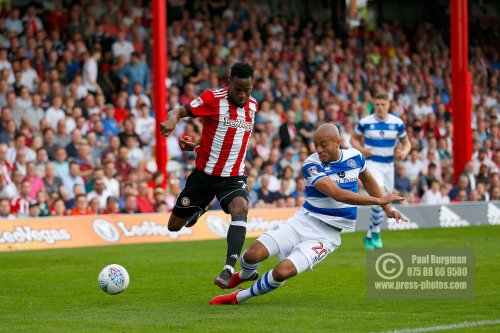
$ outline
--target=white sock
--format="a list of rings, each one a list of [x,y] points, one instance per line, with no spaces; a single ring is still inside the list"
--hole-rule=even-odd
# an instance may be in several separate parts
[[[244,259],[244,258],[246,251],[241,255],[240,260],[240,264],[242,269],[239,275],[241,279],[247,279],[251,277],[254,273],[257,268],[259,267],[260,263],[250,264],[247,263]]]
[[[240,291],[237,295],[238,304],[254,296],[258,296],[263,295],[272,291],[283,285],[286,282],[279,282],[275,281],[272,275],[272,270],[267,272],[254,283],[250,288]]]

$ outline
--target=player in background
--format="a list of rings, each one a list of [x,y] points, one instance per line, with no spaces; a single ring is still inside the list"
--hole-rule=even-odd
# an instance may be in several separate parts
[[[360,151],[366,158],[368,168],[384,193],[392,193],[394,186],[394,160],[404,160],[412,148],[406,133],[405,125],[401,119],[389,113],[389,108],[390,102],[388,96],[384,94],[377,94],[374,100],[375,113],[361,119],[358,124],[355,131],[352,136],[350,142],[352,146]],[[364,243],[367,250],[382,248],[383,244],[380,234],[380,226],[384,219],[384,214],[382,210],[379,206],[372,206],[371,211],[370,224],[367,234],[364,238]],[[402,149],[397,148],[398,139],[402,144]]]
[[[186,104],[168,112],[168,119],[160,125],[162,135],[167,136],[171,134],[180,118],[189,117],[201,117],[203,125],[200,141],[194,144],[185,139],[179,140],[183,149],[194,148],[196,155],[195,168],[189,176],[183,189],[179,195],[168,223],[169,231],[179,231],[183,226],[191,227],[205,211],[212,200],[216,196],[225,212],[232,216],[227,236],[227,251],[225,265],[221,273],[215,278],[214,283],[222,288],[226,288],[234,273],[234,266],[240,254],[245,239],[249,197],[246,181],[244,158],[246,154],[248,140],[253,130],[255,114],[258,109],[258,104],[254,98],[250,96],[253,85],[253,66],[243,63],[235,63],[231,68],[229,87],[216,90],[206,90],[197,98]]]
[[[357,212],[357,205],[381,205],[388,216],[395,218],[398,222],[405,219],[400,213],[390,208],[390,202],[404,200],[404,198],[394,194],[388,194],[384,196],[376,181],[367,169],[363,155],[354,148],[340,149],[340,136],[336,126],[329,124],[324,124],[319,127],[314,136],[314,143],[317,152],[308,157],[303,164],[302,170],[306,185],[306,200],[303,206],[292,218],[260,236],[240,258],[242,270],[234,275],[229,287],[235,287],[255,274],[255,271],[262,261],[273,255],[278,255],[281,261],[274,269],[267,272],[249,288],[213,298],[209,304],[238,304],[252,297],[268,293],[283,285],[286,280],[309,269],[321,261],[341,244],[340,234],[343,230],[350,231],[354,230]],[[370,196],[358,194],[358,179],[360,179]]]

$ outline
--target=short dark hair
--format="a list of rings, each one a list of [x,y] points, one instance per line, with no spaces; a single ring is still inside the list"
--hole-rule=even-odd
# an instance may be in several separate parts
[[[254,71],[253,67],[249,64],[240,62],[237,62],[231,66],[231,72],[230,76],[231,78],[235,77],[244,79],[249,78],[253,78]]]

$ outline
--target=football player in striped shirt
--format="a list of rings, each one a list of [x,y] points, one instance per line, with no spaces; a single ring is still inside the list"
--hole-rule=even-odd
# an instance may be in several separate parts
[[[196,155],[195,168],[187,179],[185,186],[178,196],[168,223],[169,231],[178,231],[184,226],[191,227],[205,211],[213,199],[217,196],[223,210],[232,216],[227,235],[227,251],[225,265],[221,273],[215,278],[214,283],[223,289],[227,287],[234,273],[234,267],[239,256],[245,239],[249,197],[245,167],[245,157],[249,138],[253,130],[255,116],[259,105],[251,95],[253,84],[253,67],[245,63],[235,63],[231,68],[228,88],[204,91],[200,96],[188,103],[168,112],[168,119],[160,125],[162,134],[167,137],[174,129],[179,119],[189,116],[193,118],[198,117],[202,118],[203,126],[200,142],[190,144],[185,139],[179,140],[184,149],[194,149]],[[256,275],[248,279],[256,279]]]
[[[374,100],[375,113],[361,119],[358,124],[355,131],[352,136],[350,142],[352,146],[360,151],[366,158],[368,167],[382,190],[386,193],[392,193],[394,188],[394,160],[404,160],[412,148],[406,133],[405,125],[401,119],[389,113],[389,108],[390,102],[388,96],[384,94],[377,94]],[[370,224],[367,234],[364,238],[364,242],[366,250],[372,250],[378,248],[382,248],[383,244],[380,235],[380,226],[384,219],[384,214],[382,210],[379,206],[373,206],[371,210]],[[398,141],[401,141],[401,148],[398,147]]]
[[[313,154],[304,161],[302,170],[306,186],[306,200],[303,206],[292,218],[260,236],[240,258],[242,270],[234,275],[228,287],[234,288],[256,274],[256,270],[262,261],[277,254],[281,261],[275,268],[267,272],[248,289],[240,289],[230,294],[217,296],[210,301],[211,305],[230,304],[237,304],[256,296],[261,296],[274,290],[283,285],[286,280],[309,269],[321,261],[330,253],[340,246],[341,241],[340,236],[341,232],[354,230],[357,214],[357,205],[380,205],[387,215],[398,220],[407,220],[400,213],[391,209],[390,202],[404,200],[404,198],[394,194],[383,195],[382,191],[366,166],[365,159],[359,151],[353,148],[340,149],[340,136],[336,126],[329,124],[324,124],[318,128],[314,136],[314,143],[317,153]],[[369,195],[358,195],[358,179],[361,180]]]

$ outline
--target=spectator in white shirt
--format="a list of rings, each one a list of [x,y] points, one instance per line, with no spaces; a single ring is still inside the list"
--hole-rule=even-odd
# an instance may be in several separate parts
[[[140,99],[140,104],[145,104],[150,107],[151,107],[151,102],[149,98],[146,94],[143,93],[143,88],[141,84],[136,82],[133,86],[133,93],[129,96],[128,101],[131,108],[136,108],[138,103],[137,103]]]
[[[98,72],[98,62],[101,58],[101,51],[97,49],[92,52],[90,57],[85,61],[83,68],[83,83],[86,89],[90,92],[96,93],[102,91],[100,87],[97,82]]]
[[[418,102],[413,108],[413,117],[417,120],[422,120],[426,118],[428,114],[432,113],[433,111],[432,106],[428,105],[426,97],[420,97],[418,98]]]
[[[40,132],[40,124],[41,120],[45,118],[45,111],[41,107],[41,98],[39,94],[32,95],[32,103],[30,107],[25,111],[25,120],[28,124],[31,130],[36,132]]]
[[[36,159],[36,155],[34,151],[30,148],[26,146],[26,138],[24,134],[22,133],[18,133],[15,137],[14,146],[8,149],[7,154],[7,161],[12,164],[15,162],[17,153],[18,151],[23,150],[25,154],[26,160],[28,162],[33,161]]]
[[[140,164],[142,162],[145,160],[145,155],[144,151],[140,148],[139,147],[139,142],[138,142],[136,137],[132,135],[128,135],[126,139],[126,145],[128,149],[127,160],[127,161],[132,167],[133,168],[137,168]]]
[[[116,57],[123,56],[124,56],[124,60],[128,63],[130,61],[131,55],[135,50],[133,44],[125,39],[125,34],[123,31],[118,33],[117,38],[118,36],[117,41],[115,41],[112,45],[112,51],[113,57],[118,58]]]
[[[103,179],[101,178],[96,178],[94,181],[93,186],[94,184],[94,190],[87,195],[87,200],[90,202],[92,199],[97,198],[99,202],[99,208],[102,212],[106,207],[107,198],[113,195],[112,194],[109,190],[107,190]]]
[[[430,188],[426,190],[422,197],[421,202],[422,204],[435,205],[439,205],[443,203],[443,198],[440,189],[440,185],[439,181],[435,180],[433,180]]]
[[[154,143],[155,124],[156,124],[155,120],[150,114],[150,110],[147,104],[143,104],[140,108],[140,115],[136,119],[136,133],[140,136],[141,142],[145,145],[150,145]]]
[[[21,61],[21,83],[22,85],[27,87],[29,91],[30,92],[34,92],[39,80],[37,72],[31,67],[31,64],[28,58],[22,58]]]
[[[22,86],[20,90],[20,93],[18,97],[17,98],[17,105],[22,109],[25,111],[32,106],[32,99],[29,91],[27,87],[23,86]]]
[[[51,127],[51,128],[55,129],[57,128],[57,124],[59,120],[64,120],[66,117],[65,113],[62,109],[62,97],[60,96],[55,96],[53,99],[52,105],[51,107],[47,109],[45,117]]]
[[[110,191],[113,196],[118,197],[120,196],[120,185],[117,179],[115,179],[116,172],[116,167],[114,162],[110,161],[109,161],[104,164],[104,175],[103,179],[105,186],[108,191]]]
[[[416,149],[412,149],[410,153],[410,158],[406,161],[404,163],[407,172],[406,173],[408,177],[412,183],[412,186],[415,186],[417,182],[418,178],[420,174],[426,174],[425,170],[425,166],[423,162],[421,160],[419,156],[419,153]]]

